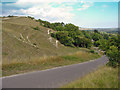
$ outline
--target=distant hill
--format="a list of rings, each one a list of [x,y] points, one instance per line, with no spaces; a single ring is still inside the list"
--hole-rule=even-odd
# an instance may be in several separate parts
[[[2,44],[3,60],[6,59],[12,60],[17,59],[19,60],[24,59],[28,59],[34,57],[51,56],[58,55],[62,55],[74,52],[79,51],[79,49],[75,48],[66,47],[63,45],[59,43],[58,44],[58,48],[56,48],[56,40],[50,37],[52,36],[48,35],[48,28],[46,28],[40,25],[40,23],[33,19],[26,17],[5,17],[3,18],[2,19],[2,41],[3,39]],[[38,26],[39,30],[32,29]]]
[[[105,32],[110,33],[118,33],[118,28],[79,28],[80,30],[84,30],[91,31],[96,30]]]

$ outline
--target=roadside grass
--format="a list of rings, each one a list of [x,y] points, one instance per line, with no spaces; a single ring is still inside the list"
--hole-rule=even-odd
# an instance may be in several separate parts
[[[89,74],[80,79],[77,80],[63,86],[61,87],[64,88],[118,88],[118,68],[114,68],[106,66],[102,67],[97,70],[96,71]]]
[[[64,56],[52,56],[36,57],[32,58],[29,60],[19,60],[15,59],[10,61],[11,60],[4,60],[2,63],[2,74],[3,76],[7,76],[16,74],[29,72],[33,71],[42,70],[55,67],[67,65],[79,63],[94,59],[99,58],[100,56],[99,54],[95,54],[88,52],[84,51],[80,51],[73,54],[69,54]]]

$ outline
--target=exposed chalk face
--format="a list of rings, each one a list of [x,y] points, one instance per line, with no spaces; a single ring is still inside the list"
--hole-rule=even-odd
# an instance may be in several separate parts
[[[21,38],[25,41],[25,40],[22,34],[20,33]]]
[[[14,38],[15,38],[20,41],[24,43],[31,45],[32,46],[38,48],[37,46],[31,43],[31,41],[30,41],[28,36],[26,38],[28,39],[26,41],[22,34],[20,33],[20,38],[16,37],[14,34]],[[21,38],[21,39],[20,38]]]
[[[56,40],[56,48],[58,48],[58,40]]]
[[[27,35],[27,39],[30,44],[32,42],[30,41],[28,36]]]
[[[48,30],[48,34],[50,34],[50,30]]]

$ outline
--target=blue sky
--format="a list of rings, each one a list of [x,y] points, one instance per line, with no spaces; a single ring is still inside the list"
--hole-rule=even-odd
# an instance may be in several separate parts
[[[90,0],[83,0],[85,1],[78,0],[74,0],[67,2],[69,1],[62,0],[58,2],[54,0],[51,0],[51,2],[47,0],[44,0],[47,2],[43,2],[43,0],[4,0],[2,3],[2,15],[5,16],[10,15],[27,16],[32,16],[38,19],[46,20],[50,22],[59,22],[72,23],[79,26],[79,27],[96,28],[113,28],[118,27],[118,2],[116,2],[120,0],[110,0],[109,2],[105,2],[107,0],[100,0],[104,2],[97,2],[99,1],[97,0],[91,0],[91,2],[84,2]],[[1,7],[1,3],[0,5]],[[1,12],[0,14],[1,16]]]

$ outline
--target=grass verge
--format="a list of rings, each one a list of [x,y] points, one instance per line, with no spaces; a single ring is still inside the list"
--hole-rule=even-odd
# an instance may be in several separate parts
[[[84,62],[90,60],[95,59],[100,57],[100,55],[91,53],[89,52],[85,52],[81,51],[83,52],[77,52],[73,54],[71,54],[64,56],[56,56],[44,57],[40,58],[38,57],[34,58],[36,57],[29,59],[31,60],[11,60],[13,61],[4,60],[2,66],[2,71],[3,69],[2,74],[3,76],[7,76],[15,74],[28,72],[40,70],[51,68],[61,66],[73,64],[78,63]]]
[[[105,66],[101,68],[100,68],[94,72],[91,73],[87,75],[82,78],[72,82],[66,85],[62,86],[62,88],[118,88],[118,68],[114,68],[106,66]]]

